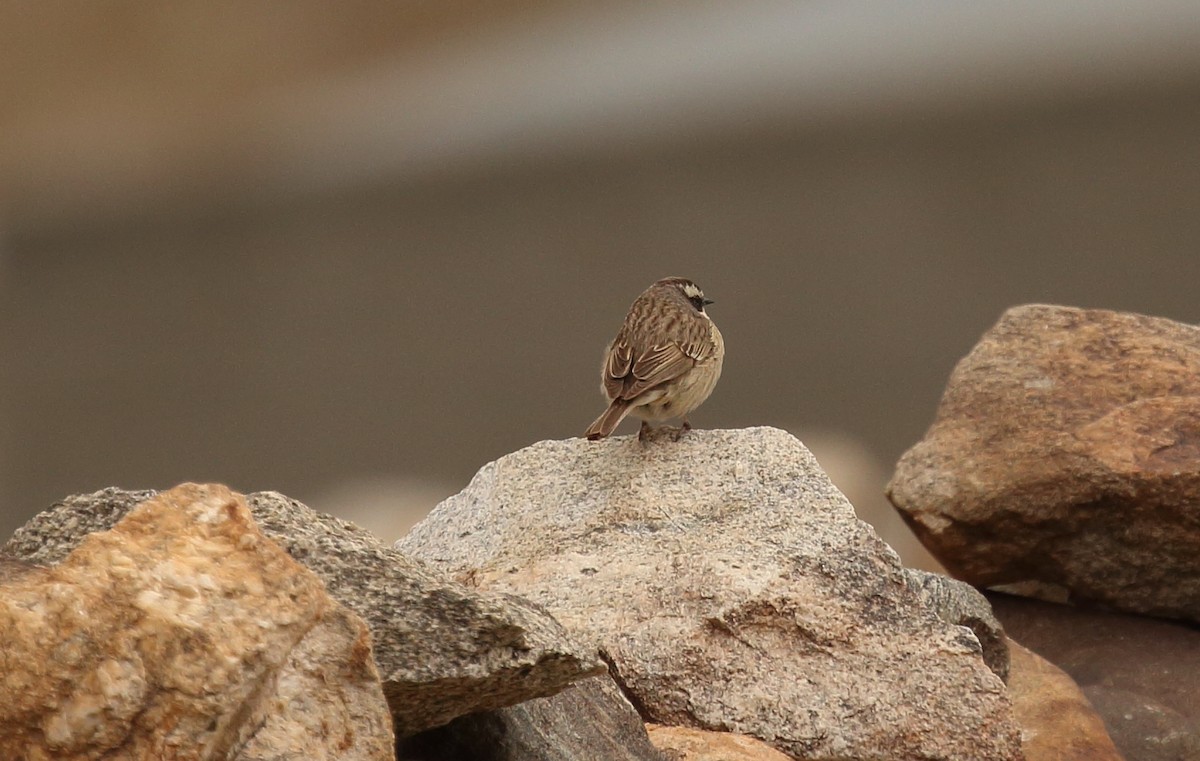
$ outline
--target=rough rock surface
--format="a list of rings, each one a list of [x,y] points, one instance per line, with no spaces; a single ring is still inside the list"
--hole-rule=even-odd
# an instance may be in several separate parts
[[[391,726],[364,623],[328,597],[321,582],[258,531],[242,498],[223,487],[185,484],[142,504],[110,531],[91,535],[54,567],[30,568],[13,563],[0,595],[0,759],[236,759],[243,761],[288,758],[371,760],[394,759]]]
[[[1200,761],[1200,632],[1193,626],[1169,621],[1089,610],[989,592],[993,608],[1011,636],[1071,675],[1103,720],[1114,743],[1128,761]]]
[[[981,587],[1024,581],[1055,585],[1076,601],[1097,601],[1120,610],[1200,620],[1200,328],[1141,315],[1037,305],[1010,309],[955,368],[929,432],[899,462],[888,495],[926,545],[958,577]]]
[[[464,491],[439,506],[397,546],[455,573],[470,574],[483,587],[519,593],[545,606],[571,631],[600,646],[615,677],[646,721],[726,731],[754,736],[800,759],[1018,759],[1020,743],[1002,681],[985,666],[978,641],[968,629],[942,622],[911,588],[897,557],[854,512],[799,441],[774,428],[691,432],[677,442],[665,438],[643,444],[634,439],[544,441],[485,466]]]
[[[1103,721],[1090,704],[1076,683],[1063,671],[1018,643],[1010,641],[1012,668],[1009,687],[1017,720],[1021,728],[1026,761],[1124,761],[1108,735]]]
[[[685,727],[671,727],[651,724],[647,726],[651,741],[673,761],[790,761],[790,757],[755,738],[724,732],[716,732]]]
[[[981,644],[984,661],[993,672],[1007,682],[1010,665],[1010,657],[1007,638],[986,597],[969,584],[940,574],[909,568],[904,568],[911,586],[926,605],[936,612],[941,620],[971,629]]]
[[[593,649],[579,648],[549,615],[527,602],[508,595],[480,591],[447,579],[424,564],[382,545],[373,535],[349,523],[316,512],[280,494],[265,492],[246,496],[253,516],[263,532],[324,581],[331,595],[367,620],[397,735],[403,736],[439,725],[466,713],[500,707],[556,692],[575,680],[604,671]],[[65,556],[89,533],[104,530],[153,492],[108,489],[92,494],[72,497],[41,513],[16,532],[3,551],[34,563],[53,563]]]
[[[507,708],[460,717],[444,726],[421,733],[402,742],[399,761],[602,761],[672,761],[653,746],[638,715],[608,675],[580,681],[554,696],[532,700]]]
[[[308,761],[350,761],[354,759],[394,759],[394,738],[391,717],[372,656],[369,630],[362,618],[337,603],[292,651],[265,709],[266,721],[237,757],[237,761],[281,761],[285,759],[304,759]]]

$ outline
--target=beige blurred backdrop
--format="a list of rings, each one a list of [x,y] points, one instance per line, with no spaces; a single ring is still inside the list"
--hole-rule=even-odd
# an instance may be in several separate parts
[[[0,536],[63,495],[107,486],[166,487],[183,480],[219,480],[242,490],[278,489],[319,509],[355,519],[391,540],[488,461],[539,439],[577,436],[602,407],[597,378],[601,352],[634,296],[657,276],[687,274],[705,287],[728,345],[725,375],[712,399],[692,418],[697,427],[782,426],[806,441],[858,508],[911,563],[928,564],[881,497],[894,460],[925,431],[951,367],[1008,305],[1036,301],[1140,311],[1195,323],[1200,314],[1200,4],[1190,0],[964,3],[959,0],[593,4],[514,0],[485,3],[140,3],[11,2],[0,6]]]

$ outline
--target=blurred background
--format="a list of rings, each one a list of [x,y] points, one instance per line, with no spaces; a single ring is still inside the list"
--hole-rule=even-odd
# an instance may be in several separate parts
[[[1137,311],[1193,323],[1200,320],[1200,6],[1193,0],[962,3],[957,0],[698,3],[435,2],[81,3],[20,1],[0,4],[0,537],[62,496],[109,486],[166,488],[182,480],[219,480],[245,491],[275,489],[371,528],[389,542],[490,460],[540,439],[577,436],[604,406],[597,385],[601,353],[635,295],[661,275],[689,275],[705,288],[729,348],[722,383],[692,421],[697,427],[783,426],[806,442],[859,509],[912,564],[930,565],[881,497],[895,459],[926,430],[951,367],[1008,306],[1036,301]]]

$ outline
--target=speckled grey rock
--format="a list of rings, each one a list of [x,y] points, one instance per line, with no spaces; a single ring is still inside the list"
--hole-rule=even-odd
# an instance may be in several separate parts
[[[942,622],[912,587],[895,554],[862,522],[801,443],[780,429],[757,428],[731,431],[691,431],[676,443],[665,436],[644,444],[627,437],[591,442],[580,439],[542,442],[487,464],[464,491],[444,502],[396,546],[454,573],[469,573],[482,587],[522,594],[545,606],[571,631],[600,646],[615,678],[646,721],[750,734],[799,759],[1018,760],[1021,746],[1003,683],[983,662],[978,639],[966,628]]]
[[[1007,637],[988,600],[982,593],[967,583],[939,574],[906,567],[905,572],[913,588],[929,607],[933,609],[942,620],[971,629],[981,644],[984,659],[990,669],[1007,683],[1010,664],[1010,656]]]
[[[535,606],[513,596],[477,590],[452,581],[425,565],[381,544],[377,538],[354,525],[320,513],[273,491],[247,495],[253,518],[263,532],[324,581],[331,596],[364,618],[370,626],[375,657],[399,737],[437,726],[465,713],[502,707],[557,692],[578,679],[604,672],[593,648],[580,647],[551,616]],[[128,491],[110,488],[92,494],[72,496],[32,518],[0,551],[29,562],[49,565],[60,561],[89,533],[106,530],[137,504],[156,494],[152,491]]]
[[[670,761],[652,745],[640,717],[608,675],[581,681],[553,696],[528,701],[511,707],[461,717],[444,726],[420,734],[400,744],[399,761],[610,761]]]

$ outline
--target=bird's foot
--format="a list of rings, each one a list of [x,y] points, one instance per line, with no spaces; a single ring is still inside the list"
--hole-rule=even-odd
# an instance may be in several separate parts
[[[650,443],[656,440],[660,440],[664,438],[668,438],[673,441],[680,441],[683,435],[692,429],[691,425],[685,420],[680,427],[661,426],[657,428],[653,428],[646,421],[642,421],[638,436],[638,440],[644,444]]]
[[[690,431],[692,427],[689,422],[685,418],[680,427],[676,429],[672,429],[672,440],[679,441],[686,432]]]

